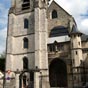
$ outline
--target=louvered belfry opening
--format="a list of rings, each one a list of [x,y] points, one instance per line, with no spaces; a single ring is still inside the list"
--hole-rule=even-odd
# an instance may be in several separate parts
[[[22,9],[23,10],[29,9],[30,7],[30,0],[23,0]]]

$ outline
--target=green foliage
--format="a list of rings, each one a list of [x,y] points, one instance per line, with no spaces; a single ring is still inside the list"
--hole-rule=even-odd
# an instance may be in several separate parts
[[[4,59],[6,55],[4,51],[1,55],[0,53],[0,59]]]
[[[0,57],[0,69],[3,73],[5,70],[5,58],[1,59]]]
[[[0,56],[0,71],[4,72],[5,70],[5,52],[3,52]]]

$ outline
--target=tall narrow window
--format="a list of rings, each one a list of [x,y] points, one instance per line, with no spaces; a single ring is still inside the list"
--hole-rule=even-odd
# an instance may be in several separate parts
[[[28,39],[26,38],[24,38],[23,41],[24,44],[23,45],[24,48],[28,48]]]
[[[80,42],[77,43],[80,45]]]
[[[28,29],[29,22],[28,19],[24,19],[24,28],[27,28]]]
[[[25,57],[23,59],[23,69],[28,69],[28,59],[29,58]]]
[[[76,56],[78,54],[77,50],[76,52]]]
[[[58,17],[57,12],[58,11],[54,10],[52,12],[52,19],[57,18]]]

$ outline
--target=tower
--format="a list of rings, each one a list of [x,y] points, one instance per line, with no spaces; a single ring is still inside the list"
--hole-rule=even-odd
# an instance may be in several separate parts
[[[73,78],[74,82],[73,80],[73,85],[77,87],[82,86],[81,82],[82,78],[81,71],[83,70],[81,70],[83,58],[82,53],[82,48],[81,41],[81,37],[82,33],[79,31],[78,30],[76,25],[73,25],[72,30],[70,34],[71,40],[71,52],[72,64]]]
[[[42,87],[42,88],[46,88],[47,87],[49,82],[48,81],[48,67],[47,44],[47,20],[46,11],[48,4],[48,0],[12,0],[11,7],[9,11],[8,24],[7,42],[6,61],[6,72],[11,71],[11,74],[6,73],[6,79],[9,77],[9,80],[6,80],[6,87],[9,86],[11,86],[8,88],[15,88],[13,87],[19,88],[20,85],[19,78],[20,75],[23,70],[27,70],[31,69],[32,70],[36,68],[40,69],[38,70],[40,71],[32,74],[29,74],[28,77],[25,77],[29,80],[31,79],[30,75],[32,75],[32,80],[34,84],[33,83],[34,88],[39,88],[40,84]],[[26,84],[24,80],[25,78],[21,81],[24,83],[21,85],[25,87]],[[42,76],[42,80],[40,83],[40,79]],[[15,78],[14,79],[12,82],[11,78]],[[10,85],[7,85],[8,84]]]

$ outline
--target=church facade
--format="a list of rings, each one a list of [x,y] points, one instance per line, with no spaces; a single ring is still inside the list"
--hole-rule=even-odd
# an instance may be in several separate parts
[[[6,59],[6,70],[5,79],[6,77],[5,84],[4,88],[63,88],[68,88],[79,87],[85,85],[88,79],[86,74],[87,70],[83,69],[85,68],[87,69],[88,49],[88,36],[82,33],[78,30],[77,25],[74,18],[67,12],[54,1],[52,1],[50,5],[48,0],[12,0],[11,5],[11,7],[9,11],[8,20],[7,42]]]

